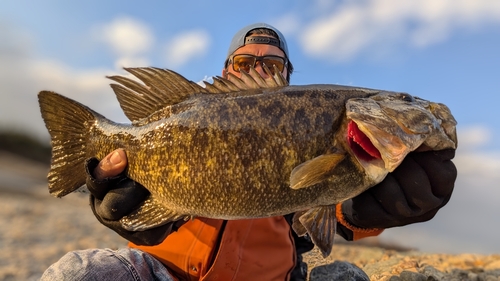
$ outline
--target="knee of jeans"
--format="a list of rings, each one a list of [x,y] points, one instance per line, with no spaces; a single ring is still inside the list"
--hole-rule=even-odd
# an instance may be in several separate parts
[[[44,273],[41,280],[107,280],[102,278],[111,277],[123,276],[123,265],[121,260],[119,259],[108,250],[102,249],[91,249],[87,250],[75,251],[66,254],[58,261],[49,267]]]

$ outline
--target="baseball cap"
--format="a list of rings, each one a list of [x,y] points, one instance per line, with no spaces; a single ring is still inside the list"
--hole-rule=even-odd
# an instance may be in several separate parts
[[[264,23],[257,23],[246,26],[238,31],[234,36],[230,44],[226,58],[226,60],[239,48],[248,44],[264,44],[273,45],[281,49],[284,53],[287,59],[289,60],[289,55],[288,51],[287,44],[283,35],[279,30],[272,26],[268,24]],[[268,37],[261,37],[261,36],[254,38],[250,37],[246,38],[249,32],[255,29],[260,29],[258,28],[263,28],[271,30],[275,32],[279,36],[278,40]]]

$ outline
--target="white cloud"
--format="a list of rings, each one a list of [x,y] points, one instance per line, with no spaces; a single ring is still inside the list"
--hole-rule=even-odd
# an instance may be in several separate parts
[[[94,31],[99,40],[105,43],[119,56],[131,56],[147,52],[152,46],[154,42],[154,36],[147,25],[135,19],[128,17],[120,17],[107,24],[97,27]]]
[[[117,69],[121,69],[124,67],[142,67],[151,66],[150,60],[144,57],[122,57],[117,60],[116,60],[114,65],[116,70]]]
[[[459,140],[459,147],[462,149],[472,149],[477,148],[488,143],[492,140],[492,134],[491,130],[486,127],[482,125],[475,125],[477,126],[472,126],[461,128],[463,127],[457,127],[457,133]]]
[[[2,63],[0,67],[0,127],[18,128],[45,139],[49,137],[41,118],[38,103],[37,94],[42,90],[50,90],[71,98],[93,109],[113,121],[122,122],[128,122],[121,109],[112,90],[109,85],[113,81],[106,79],[107,75],[119,74],[131,77],[121,69],[125,66],[149,66],[149,61],[145,53],[152,47],[153,37],[146,26],[130,18],[118,18],[109,24],[102,27],[99,37],[107,43],[114,50],[116,55],[115,70],[106,68],[83,69],[75,69],[54,59],[43,59],[35,57],[36,51],[28,47],[34,45],[27,43],[35,41],[29,33],[21,33],[12,26],[7,24],[0,32],[0,37],[4,38],[0,44],[0,56]],[[170,54],[175,57],[174,62],[183,63],[194,56],[204,54],[210,41],[207,33],[202,31],[193,31],[179,36],[172,41]],[[97,36],[94,29],[92,36]]]
[[[493,182],[492,186],[497,186],[500,181],[500,151],[490,151],[482,152],[471,149],[459,151],[455,160],[457,167],[459,167],[461,176],[468,177],[478,177],[475,181],[477,183],[489,182]]]
[[[56,60],[36,57],[37,50],[32,48],[36,42],[32,34],[17,29],[15,25],[8,23],[0,22],[0,51],[0,58],[2,62],[0,66],[0,128],[17,128],[47,140],[48,135],[40,115],[37,94],[42,90],[50,90],[71,98],[95,110],[113,121],[122,122],[128,122],[121,109],[112,90],[109,85],[113,81],[106,79],[107,75],[119,74],[131,77],[121,69],[132,66],[150,66],[148,55],[152,48],[155,40],[150,28],[141,22],[129,17],[119,17],[106,24],[94,27],[89,34],[89,39],[106,44],[111,50],[115,58],[115,70],[108,68],[78,69]],[[205,54],[210,43],[210,38],[207,32],[200,30],[194,30],[177,36],[170,43],[168,53],[171,57],[172,63],[181,64],[196,56]]]
[[[126,121],[126,120],[109,85],[110,81],[104,77],[115,72],[110,69],[77,70],[57,61],[35,58],[33,50],[25,47],[25,43],[32,41],[30,34],[25,34],[21,37],[17,36],[10,30],[5,29],[0,31],[0,36],[9,42],[9,48],[0,48],[0,58],[2,62],[0,66],[0,127],[18,128],[42,138],[47,138],[48,134],[41,119],[37,96],[41,90],[48,90],[57,92],[80,102],[115,121]],[[14,56],[12,50],[16,51]]]
[[[8,62],[14,58],[22,58],[32,51],[32,46],[34,46],[34,41],[30,34],[23,30],[13,25],[7,21],[0,19],[0,33],[2,40],[0,40],[0,57],[3,65],[7,65]],[[0,71],[8,71],[8,67],[0,67]]]
[[[348,7],[340,10],[334,17],[328,17],[312,22],[304,31],[300,39],[303,47],[308,54],[316,56],[321,56],[326,55],[327,57],[334,58],[338,60],[344,60],[350,58],[370,42],[375,34],[370,31],[369,27],[365,27],[365,22],[359,19],[363,17],[363,11],[355,7]]]
[[[41,118],[38,103],[37,94],[43,90],[53,91],[78,101],[115,121],[125,121],[115,97],[105,76],[113,74],[113,70],[97,69],[85,71],[79,71],[54,61],[32,60],[25,64],[19,64],[17,68],[12,68],[8,75],[0,75],[0,126],[18,127],[45,139],[47,134]]]
[[[500,24],[500,2],[495,0],[439,0],[423,0],[419,1],[409,0],[356,0],[340,2],[332,7],[333,11],[327,14],[323,12],[307,26],[302,29],[299,39],[306,53],[312,56],[329,58],[336,61],[348,60],[368,49],[372,52],[380,51],[383,47],[409,44],[414,47],[425,47],[445,40],[458,29],[472,29],[487,24]],[[322,5],[320,0],[318,5]]]
[[[297,15],[293,14],[288,14],[276,19],[276,20],[271,23],[274,26],[283,33],[286,38],[288,34],[292,34],[297,31],[300,27],[300,19]]]
[[[171,68],[175,68],[180,66],[186,63],[190,60],[196,57],[200,57],[206,54],[211,43],[211,39],[207,31],[201,30],[192,30],[178,35],[169,41],[166,46],[165,51],[165,55],[167,66]]]

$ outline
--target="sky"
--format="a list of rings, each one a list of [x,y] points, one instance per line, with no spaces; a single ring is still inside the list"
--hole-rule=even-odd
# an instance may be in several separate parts
[[[123,67],[152,66],[171,69],[194,81],[200,81],[214,75],[220,75],[231,38],[241,28],[250,23],[265,22],[278,28],[285,35],[295,71],[291,77],[291,84],[337,84],[406,92],[425,99],[446,104],[457,120],[459,145],[454,162],[459,172],[452,199],[431,221],[388,230],[381,235],[381,239],[431,252],[461,253],[468,252],[488,254],[500,252],[500,187],[500,115],[498,107],[500,102],[500,0],[367,0],[333,1],[326,0],[298,1],[291,0],[231,2],[219,0],[169,1],[50,1],[2,0],[0,4],[0,129],[8,128],[30,133],[47,142],[48,136],[39,112],[37,94],[40,90],[51,90],[79,101],[114,121],[127,122],[105,76],[124,74]]]

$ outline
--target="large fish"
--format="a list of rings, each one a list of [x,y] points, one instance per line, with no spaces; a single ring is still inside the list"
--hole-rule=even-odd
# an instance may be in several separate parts
[[[53,92],[43,91],[38,95],[41,113],[51,137],[52,149],[52,163],[48,177],[50,194],[61,197],[76,190],[85,183],[84,162],[90,157],[102,158],[114,149],[125,148],[128,159],[127,176],[145,186],[151,194],[145,203],[136,211],[120,221],[126,229],[137,231],[148,229],[175,220],[197,217],[208,217],[228,220],[277,216],[296,212],[292,228],[302,236],[307,232],[326,257],[331,251],[335,226],[335,204],[353,197],[383,180],[386,175],[398,166],[409,152],[422,148],[438,150],[457,147],[456,122],[446,105],[431,102],[403,93],[334,85],[288,86],[279,74],[264,80],[253,70],[241,79],[231,76],[227,79],[217,77],[203,87],[172,71],[155,68],[126,68],[139,80],[118,76],[108,77],[118,83],[111,85],[126,115],[133,124],[117,124],[79,103]]]

